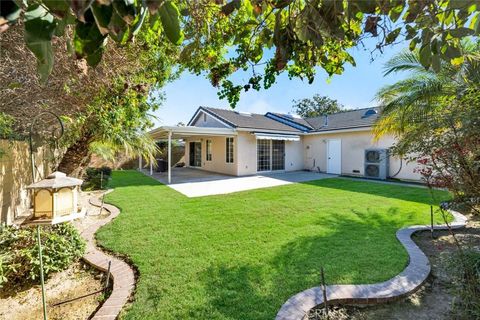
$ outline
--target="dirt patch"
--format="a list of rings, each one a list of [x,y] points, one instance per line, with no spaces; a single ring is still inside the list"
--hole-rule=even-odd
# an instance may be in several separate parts
[[[64,271],[56,273],[49,278],[46,282],[47,312],[49,320],[58,319],[66,320],[81,319],[87,319],[98,307],[102,300],[102,293],[98,293],[92,294],[84,298],[60,305],[54,306],[57,303],[72,299],[98,291],[103,288],[103,274],[88,266],[82,263],[75,263],[71,267]],[[31,319],[41,319],[43,316],[41,298],[41,287],[37,285],[27,290],[17,292],[13,295],[6,297],[0,299],[0,319],[18,320]]]
[[[431,275],[419,290],[405,298],[396,302],[366,307],[341,307],[335,306],[333,311],[330,315],[330,320],[341,320],[345,319],[360,320],[382,320],[386,319],[397,320],[431,320],[462,319],[455,311],[452,279],[449,275],[448,270],[449,256],[457,250],[452,237],[448,231],[435,231],[433,240],[429,232],[418,232],[411,237],[428,257],[432,267]],[[480,249],[480,222],[479,218],[470,217],[466,228],[455,231],[456,237],[463,246]],[[308,316],[309,320],[327,319],[322,314],[323,310],[313,308]]]

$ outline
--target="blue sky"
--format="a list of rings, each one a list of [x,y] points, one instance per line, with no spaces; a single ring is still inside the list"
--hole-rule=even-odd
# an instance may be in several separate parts
[[[336,75],[329,79],[326,73],[319,69],[314,82],[310,84],[299,79],[289,79],[285,74],[279,77],[276,84],[267,90],[243,92],[235,110],[256,113],[266,113],[267,111],[288,113],[292,111],[293,100],[311,97],[316,93],[336,99],[348,108],[361,108],[375,105],[374,96],[376,91],[381,87],[400,79],[401,75],[391,75],[383,78],[382,71],[382,66],[391,56],[403,49],[405,45],[397,45],[393,47],[386,48],[383,54],[377,54],[372,63],[370,51],[374,44],[371,40],[368,44],[368,51],[361,48],[352,48],[351,53],[355,58],[357,66],[346,65],[345,72],[341,75]],[[197,76],[184,72],[180,78],[164,87],[164,91],[166,99],[161,107],[153,114],[157,117],[156,126],[165,125],[175,125],[180,122],[187,123],[195,111],[200,106],[206,106],[222,108],[229,108],[228,102],[218,98],[217,91],[204,76]],[[238,74],[233,79],[248,79],[246,75]]]

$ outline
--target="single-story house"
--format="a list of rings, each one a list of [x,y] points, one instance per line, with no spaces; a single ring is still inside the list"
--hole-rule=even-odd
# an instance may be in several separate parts
[[[420,180],[421,176],[415,172],[416,163],[408,163],[404,160],[389,154],[388,149],[396,142],[393,136],[384,136],[377,141],[373,140],[372,127],[378,116],[379,108],[369,108],[345,111],[325,116],[302,118],[290,115],[270,112],[263,114],[248,113],[231,110],[206,107],[199,107],[186,126],[164,126],[150,132],[154,139],[182,139],[185,143],[185,163],[187,167],[236,176],[241,176],[276,171],[309,170],[335,174],[383,179],[390,177],[406,180]]]

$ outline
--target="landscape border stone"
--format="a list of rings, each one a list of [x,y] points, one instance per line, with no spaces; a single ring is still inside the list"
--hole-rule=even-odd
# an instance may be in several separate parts
[[[409,262],[406,268],[399,274],[389,280],[380,283],[360,285],[326,285],[327,301],[333,304],[371,304],[382,303],[395,300],[404,297],[420,288],[425,282],[431,271],[430,263],[427,257],[411,238],[412,234],[419,231],[430,230],[430,226],[412,226],[397,230],[396,237],[405,248],[409,256]],[[297,294],[288,299],[281,307],[276,316],[275,320],[302,320],[309,311],[314,307],[324,305],[323,296],[321,287],[313,287]],[[453,222],[449,224],[450,228],[455,229],[461,228],[465,226],[467,222],[467,218],[463,215],[455,211],[449,210],[454,218]],[[435,225],[433,230],[444,230],[448,229],[448,225]]]
[[[113,289],[110,295],[96,312],[91,319],[94,320],[113,320],[117,318],[120,312],[130,298],[135,288],[135,276],[134,271],[131,266],[122,260],[109,254],[104,253],[96,246],[95,239],[95,234],[98,229],[110,222],[120,214],[120,210],[116,207],[112,205],[104,203],[103,208],[110,213],[106,218],[98,220],[81,232],[81,236],[87,241],[86,254],[82,257],[85,261],[94,267],[104,272],[108,270],[109,261],[111,261],[110,271],[111,279],[113,282]],[[97,207],[102,207],[102,201],[94,195],[89,200],[90,204]],[[108,190],[103,196],[108,193],[114,190]]]

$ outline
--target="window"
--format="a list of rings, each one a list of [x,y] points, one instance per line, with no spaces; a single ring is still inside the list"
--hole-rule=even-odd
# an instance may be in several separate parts
[[[234,161],[234,139],[233,137],[230,137],[226,138],[226,162],[229,163],[233,163]]]
[[[206,140],[206,160],[208,161],[212,161],[212,141],[210,140]]]

